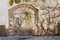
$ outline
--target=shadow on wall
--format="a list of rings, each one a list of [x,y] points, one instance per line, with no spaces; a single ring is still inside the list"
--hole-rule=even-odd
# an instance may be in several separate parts
[[[58,34],[60,37],[60,20],[58,23]]]
[[[8,30],[5,28],[5,25],[0,25],[0,37],[7,37],[7,36],[10,36],[8,35]],[[30,37],[32,35],[31,32],[32,30],[29,31],[25,31],[23,32],[23,31],[21,31],[18,29],[19,31],[17,31],[18,35],[23,36],[21,34],[24,34],[24,37],[25,35],[29,35]],[[60,36],[60,22],[58,23],[58,33],[57,36]],[[31,35],[30,35],[31,34]]]
[[[0,25],[0,37],[6,37],[7,35],[5,25]]]

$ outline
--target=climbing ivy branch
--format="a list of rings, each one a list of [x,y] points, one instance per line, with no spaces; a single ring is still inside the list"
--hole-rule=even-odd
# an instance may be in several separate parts
[[[24,20],[30,19],[29,20],[31,19],[31,13],[30,13],[26,11],[25,10],[22,14],[26,15],[25,16],[22,20],[23,21],[19,21],[22,23],[17,24],[21,27],[22,24]]]
[[[32,15],[31,13],[24,10],[22,14],[24,14],[25,18],[31,19]]]

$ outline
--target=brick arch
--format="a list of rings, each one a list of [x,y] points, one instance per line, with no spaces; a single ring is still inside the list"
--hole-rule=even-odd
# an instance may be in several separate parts
[[[9,12],[10,17],[14,16],[13,15],[14,10],[18,9],[19,8],[28,8],[34,11],[36,15],[38,13],[38,9],[37,9],[33,6],[30,4],[20,4],[18,5],[17,5],[13,7],[8,10]]]
[[[19,8],[26,8],[30,9],[34,11],[35,18],[35,22],[33,22],[37,24],[38,14],[38,9],[37,9],[33,6],[30,4],[20,4],[18,5],[17,5],[13,7],[8,10],[9,17],[9,21],[11,21],[13,22],[14,19],[12,18],[14,17],[13,14],[14,11]],[[11,19],[12,19],[12,20],[11,20]]]
[[[34,11],[35,18],[37,21],[38,17],[38,9],[37,9],[33,6],[30,4],[21,4],[17,5],[13,7],[8,10],[9,20],[11,17],[13,21],[13,13],[16,9],[21,8],[28,8]],[[37,23],[37,22],[36,21],[36,23]]]
[[[14,18],[13,14],[15,14],[13,12],[17,9],[22,8],[26,8],[30,9],[34,11],[35,18],[34,23],[37,24],[38,22],[38,9],[37,9],[33,6],[30,4],[20,4],[18,5],[17,5],[13,7],[8,10],[9,18],[9,22],[12,21],[13,23],[14,19],[12,18]],[[9,27],[13,27],[14,26],[9,24]],[[11,19],[12,19],[12,20],[11,21]],[[37,26],[36,25],[36,27],[37,27]],[[36,31],[36,33],[37,33],[37,32]]]

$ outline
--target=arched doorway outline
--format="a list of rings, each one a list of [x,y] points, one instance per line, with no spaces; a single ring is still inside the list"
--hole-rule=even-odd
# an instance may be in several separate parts
[[[33,5],[29,4],[19,4],[13,7],[8,10],[9,18],[9,27],[14,27],[13,26],[14,22],[13,24],[14,18],[14,14],[13,13],[16,9],[21,8],[27,8],[32,10],[36,13],[34,13],[35,17],[35,21],[34,22],[37,28],[39,27],[37,27],[38,23],[38,9],[36,9]],[[10,22],[12,22],[12,25],[10,26]],[[12,19],[12,20],[11,21],[11,19]]]

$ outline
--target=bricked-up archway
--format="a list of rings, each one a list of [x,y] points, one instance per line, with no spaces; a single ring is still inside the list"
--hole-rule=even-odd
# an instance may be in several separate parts
[[[14,28],[14,24],[13,26],[14,22],[14,11],[17,9],[22,8],[26,8],[30,9],[34,11],[35,21],[34,19],[34,23],[36,26],[38,23],[37,19],[38,21],[38,9],[37,9],[33,6],[30,4],[20,4],[18,5],[17,5],[13,7],[8,10],[9,11],[8,15],[9,13],[9,27],[12,31]],[[10,31],[11,35],[16,34],[14,31],[13,33],[11,32]],[[37,31],[35,31],[35,35],[37,35]],[[37,26],[35,27],[39,28]]]

